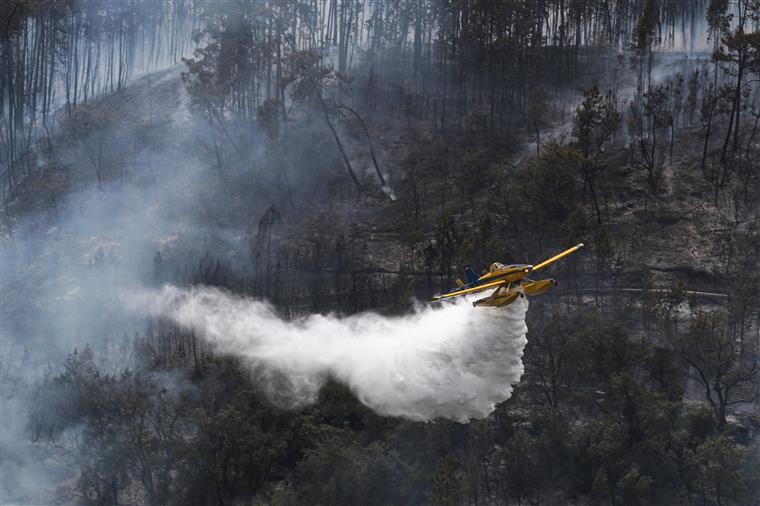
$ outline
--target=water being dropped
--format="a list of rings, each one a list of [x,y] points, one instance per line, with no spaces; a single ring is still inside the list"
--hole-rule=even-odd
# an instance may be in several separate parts
[[[218,352],[236,355],[257,371],[270,398],[282,406],[297,407],[313,402],[327,379],[332,378],[348,386],[361,402],[380,414],[422,421],[440,417],[462,422],[485,417],[501,402],[508,398],[523,372],[522,356],[527,330],[524,318],[529,304],[522,298],[506,308],[473,308],[466,299],[436,308],[421,304],[410,314],[402,316],[385,316],[374,313],[363,313],[346,317],[313,315],[294,320],[281,319],[269,303],[239,297],[216,289],[200,287],[185,290],[168,286],[144,298],[144,307],[202,335]]]

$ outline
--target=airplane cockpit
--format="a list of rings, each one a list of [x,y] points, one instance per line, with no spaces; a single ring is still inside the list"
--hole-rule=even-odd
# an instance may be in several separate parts
[[[491,264],[489,269],[489,273],[493,273],[502,271],[507,270],[511,270],[529,268],[533,266],[526,264],[513,264],[507,265],[497,262]]]

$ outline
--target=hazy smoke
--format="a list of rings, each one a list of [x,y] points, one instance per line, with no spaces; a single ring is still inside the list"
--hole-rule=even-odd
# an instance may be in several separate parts
[[[419,306],[411,315],[390,317],[368,312],[347,317],[314,315],[291,321],[282,320],[269,303],[243,298],[211,288],[180,289],[170,286],[144,297],[140,305],[202,334],[218,351],[240,356],[265,378],[265,389],[275,402],[296,406],[313,402],[328,376],[347,385],[363,403],[382,415],[398,416],[414,420],[430,420],[440,416],[461,422],[485,417],[494,410],[496,404],[507,399],[523,373],[522,355],[526,340],[525,314],[529,304],[523,299],[504,309],[474,309],[467,300],[439,307]]]

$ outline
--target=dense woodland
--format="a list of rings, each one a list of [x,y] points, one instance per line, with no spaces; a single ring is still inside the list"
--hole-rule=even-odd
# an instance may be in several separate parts
[[[3,244],[47,236],[63,219],[65,202],[91,189],[109,199],[131,185],[171,203],[186,195],[176,221],[192,219],[200,232],[152,249],[139,281],[147,286],[207,284],[272,302],[284,319],[311,313],[407,313],[415,302],[451,287],[466,265],[537,261],[582,240],[588,247],[553,269],[560,286],[530,303],[524,374],[513,395],[484,420],[416,422],[376,415],[339,382],[328,382],[315,405],[285,410],[262,393],[256,374],[237,358],[216,353],[198,336],[159,318],[81,338],[54,358],[27,347],[19,358],[8,351],[29,342],[62,342],[53,321],[49,334],[5,323],[2,354],[3,404],[18,406],[23,443],[60,468],[49,486],[22,487],[27,457],[5,438],[0,463],[0,500],[12,503],[193,505],[266,504],[468,504],[759,505],[760,493],[760,3],[756,0],[444,0],[136,1],[9,0],[0,3],[0,156]],[[36,278],[26,274],[20,283],[6,283],[1,303],[7,321],[38,303]],[[119,260],[100,248],[79,267],[103,277]],[[187,185],[167,185],[170,159],[200,171]],[[44,263],[30,246],[28,266]],[[221,251],[231,235],[236,255]]]

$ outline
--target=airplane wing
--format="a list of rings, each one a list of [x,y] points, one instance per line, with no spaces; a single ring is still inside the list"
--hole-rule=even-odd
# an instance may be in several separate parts
[[[536,271],[550,264],[555,262],[563,257],[572,253],[584,246],[584,243],[580,243],[563,252],[558,254],[551,258],[544,261],[537,265],[533,266],[532,271]]]
[[[445,299],[482,291],[489,289],[498,287],[507,283],[507,280],[497,280],[464,290],[460,290],[444,294],[438,295],[432,298],[431,302],[439,301]]]

